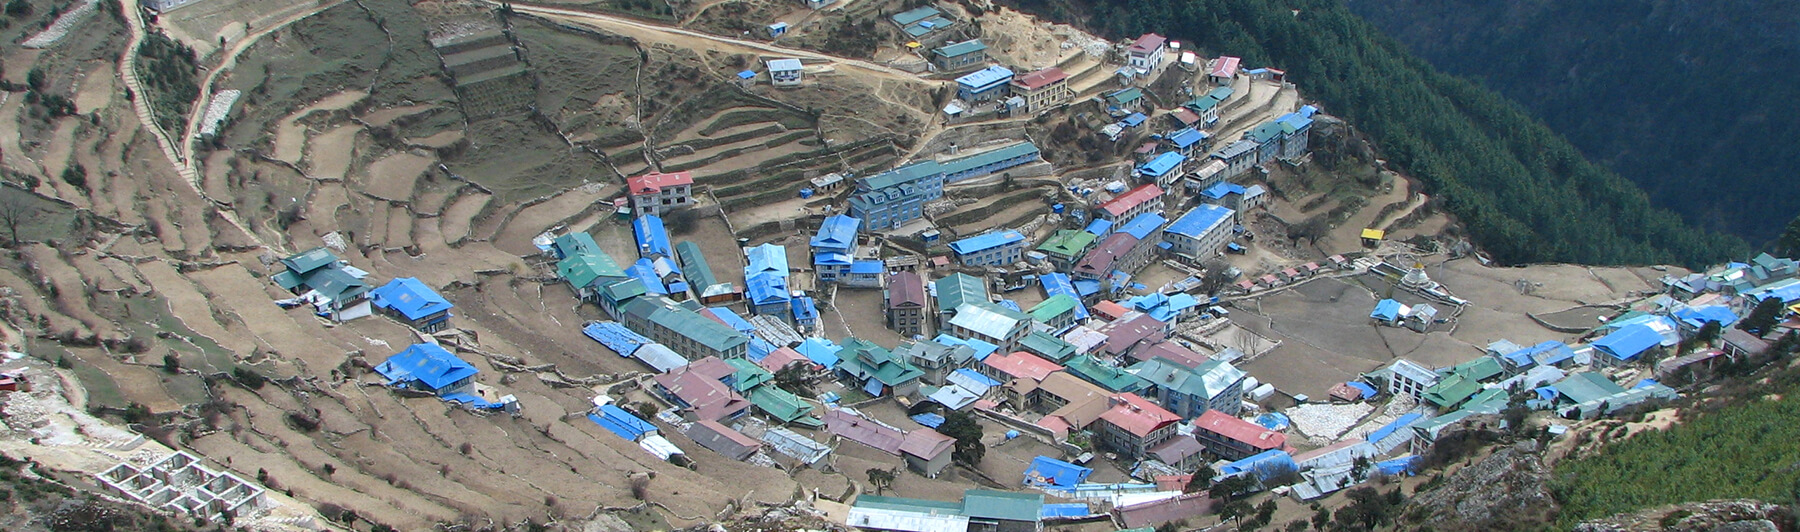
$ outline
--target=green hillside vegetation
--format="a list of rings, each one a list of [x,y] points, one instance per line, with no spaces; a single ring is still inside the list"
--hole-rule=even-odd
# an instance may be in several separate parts
[[[1743,254],[1747,247],[1740,239],[1696,230],[1667,210],[1653,208],[1643,191],[1628,181],[1589,161],[1573,146],[1505,98],[1464,79],[1440,73],[1333,0],[1081,0],[1017,0],[1023,7],[1069,22],[1071,13],[1092,13],[1086,25],[1106,35],[1118,38],[1153,31],[1197,45],[1204,52],[1243,56],[1247,65],[1279,67],[1327,112],[1342,117],[1371,136],[1392,165],[1427,184],[1427,192],[1439,196],[1482,248],[1502,263],[1573,262],[1597,264],[1638,264],[1668,262],[1696,266]]]
[[[1800,77],[1792,67],[1800,48],[1800,4],[1789,0],[1610,0],[1566,2],[1470,0],[1350,0],[1346,5],[1443,71],[1472,78],[1520,103],[1591,157],[1638,183],[1656,203],[1674,210],[1696,223],[1737,233],[1760,244],[1775,236],[1769,218],[1784,219],[1800,211],[1800,195],[1767,192],[1788,186],[1800,156],[1789,140],[1800,135],[1800,116],[1790,111],[1800,95]]]

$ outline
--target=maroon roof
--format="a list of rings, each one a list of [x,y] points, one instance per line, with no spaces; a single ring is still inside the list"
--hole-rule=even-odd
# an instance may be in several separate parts
[[[1200,117],[1192,111],[1184,107],[1171,112],[1172,116],[1183,125],[1190,126],[1200,121]]]
[[[1140,342],[1151,343],[1162,342],[1166,337],[1166,324],[1147,314],[1139,314],[1134,317],[1115,321],[1102,328],[1101,332],[1108,334],[1108,341],[1105,348],[1108,354],[1116,356],[1130,350]]]
[[[1210,512],[1213,504],[1209,492],[1199,492],[1171,498],[1114,508],[1113,512],[1126,527],[1150,527],[1169,522],[1197,518]]]
[[[1028,90],[1035,90],[1054,83],[1065,80],[1067,76],[1060,68],[1050,67],[1012,80],[1012,84]]]
[[[1121,428],[1140,438],[1147,436],[1153,431],[1181,421],[1181,417],[1132,392],[1112,396],[1113,407],[1101,415],[1101,419]]]
[[[904,306],[912,306],[923,307],[926,303],[926,294],[921,277],[916,273],[908,271],[901,271],[890,276],[888,282],[888,308],[900,308]]]
[[[905,434],[899,449],[904,453],[930,460],[950,449],[955,442],[954,438],[942,434],[930,428],[922,428]]]
[[[1206,447],[1193,437],[1188,435],[1178,435],[1148,449],[1149,453],[1166,464],[1175,464],[1189,457],[1201,453]]]
[[[1151,52],[1163,46],[1167,42],[1166,38],[1154,33],[1148,33],[1138,38],[1129,49],[1130,52],[1139,53],[1146,53]]]
[[[715,420],[728,417],[749,407],[750,403],[720,380],[725,375],[730,375],[732,367],[713,356],[653,377],[654,382],[665,391],[687,403],[698,420]],[[716,368],[708,360],[727,369],[723,375],[715,376]]]
[[[1107,237],[1100,245],[1089,251],[1075,266],[1075,271],[1102,276],[1111,271],[1118,258],[1126,254],[1138,243],[1138,239],[1129,233],[1121,232],[1115,232]]]
[[[1159,357],[1191,369],[1195,368],[1211,359],[1173,341],[1163,341],[1132,353],[1131,358],[1138,361],[1147,361]]]
[[[904,434],[899,430],[859,416],[846,409],[839,408],[827,411],[823,417],[828,432],[897,456],[904,441]]]

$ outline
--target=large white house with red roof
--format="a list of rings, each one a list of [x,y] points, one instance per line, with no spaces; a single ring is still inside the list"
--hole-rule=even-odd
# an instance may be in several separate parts
[[[692,190],[693,180],[690,172],[676,172],[672,173],[653,173],[627,178],[627,189],[634,215],[661,215],[670,210],[692,204]]]
[[[1159,66],[1163,59],[1169,41],[1163,36],[1153,33],[1149,33],[1140,37],[1131,45],[1127,49],[1127,61],[1130,66],[1141,72],[1148,72]]]

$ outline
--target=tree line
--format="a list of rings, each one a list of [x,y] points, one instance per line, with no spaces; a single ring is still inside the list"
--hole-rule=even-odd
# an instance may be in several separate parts
[[[1670,211],[1653,207],[1643,191],[1627,180],[1587,160],[1576,148],[1506,98],[1469,81],[1439,72],[1333,0],[1076,0],[1017,0],[1021,7],[1049,14],[1089,13],[1088,27],[1116,39],[1153,31],[1197,46],[1204,53],[1243,56],[1246,65],[1280,68],[1329,114],[1343,117],[1371,136],[1393,167],[1424,182],[1484,250],[1502,263],[1573,262],[1592,264],[1671,263],[1696,266],[1743,254],[1749,247],[1739,238],[1695,229]]]

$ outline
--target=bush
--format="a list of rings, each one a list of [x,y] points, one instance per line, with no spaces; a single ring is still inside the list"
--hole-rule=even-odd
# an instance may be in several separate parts
[[[232,371],[233,380],[242,386],[248,389],[255,390],[260,389],[268,380],[258,372],[252,369],[241,367],[234,367]]]

